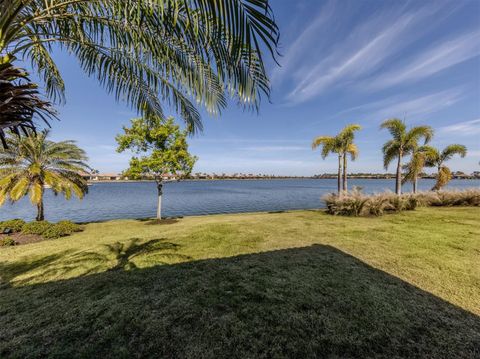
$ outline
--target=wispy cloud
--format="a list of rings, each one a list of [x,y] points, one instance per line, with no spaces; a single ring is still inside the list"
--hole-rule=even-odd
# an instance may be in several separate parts
[[[446,126],[439,128],[439,132],[444,134],[466,136],[476,136],[480,135],[480,118],[475,120],[467,121],[457,123],[452,125]]]
[[[263,152],[276,152],[295,151],[299,151],[309,149],[311,149],[307,146],[251,146],[247,147],[244,147],[240,149],[243,150],[248,151]]]
[[[330,50],[330,55],[302,73],[294,88],[287,96],[287,100],[293,104],[304,102],[335,86],[344,85],[352,81],[364,78],[380,68],[386,61],[425,32],[425,27],[419,27],[425,20],[438,12],[441,8],[433,6],[427,6],[413,11],[394,11],[387,13],[383,12],[376,15],[354,29],[346,39],[338,39],[339,43]]]
[[[388,117],[397,117],[409,119],[413,119],[419,116],[425,116],[451,106],[460,101],[464,96],[465,90],[461,87],[451,89],[412,97],[411,95],[405,96],[393,96],[380,101],[376,101],[363,105],[350,108],[340,112],[336,116],[342,114],[360,114],[373,120],[382,120]]]
[[[375,79],[371,79],[361,88],[379,89],[391,86],[420,80],[460,63],[480,55],[480,31],[474,31],[456,37],[447,41],[442,42],[431,47],[405,65],[392,71],[384,73]]]

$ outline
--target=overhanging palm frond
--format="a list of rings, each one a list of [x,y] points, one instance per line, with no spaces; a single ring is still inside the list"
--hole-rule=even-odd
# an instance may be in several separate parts
[[[8,128],[18,135],[20,129],[25,135],[28,129],[34,129],[36,120],[44,121],[48,126],[48,121],[56,116],[56,114],[51,103],[40,98],[38,94],[37,85],[30,82],[27,73],[9,63],[0,64],[0,136],[3,146],[6,146],[4,129]]]
[[[198,125],[198,112],[184,99],[189,98],[194,103],[205,106],[209,112],[215,113],[226,106],[225,94],[230,95],[245,107],[258,108],[262,95],[270,96],[270,87],[261,54],[267,52],[275,58],[279,34],[268,0],[53,0],[49,1],[37,0],[11,0],[0,2],[0,54],[16,54],[30,60],[45,82],[47,92],[60,99],[64,90],[63,80],[49,54],[52,44],[56,43],[76,56],[87,73],[97,77],[107,90],[114,93],[118,99],[125,98],[132,107],[146,117],[150,115],[163,116],[162,107],[152,97],[159,96],[161,101],[165,101],[163,80],[170,82],[170,93],[175,93],[174,105],[188,123]]]

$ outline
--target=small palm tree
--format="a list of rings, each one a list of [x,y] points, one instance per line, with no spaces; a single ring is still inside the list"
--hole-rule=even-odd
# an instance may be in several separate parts
[[[353,142],[354,136],[354,132],[361,129],[361,125],[352,124],[347,126],[336,136],[320,136],[314,139],[312,145],[312,149],[315,149],[321,145],[322,149],[321,155],[324,160],[330,153],[336,153],[338,156],[338,163],[337,186],[338,193],[340,193],[342,189],[342,181],[343,183],[343,191],[347,191],[347,155],[350,155],[352,160],[355,160],[358,155],[358,148]],[[343,169],[343,177],[342,174],[342,167]]]
[[[412,189],[413,193],[417,193],[418,185],[418,179],[427,163],[427,159],[431,156],[432,151],[436,151],[431,147],[426,145],[414,149],[412,152],[410,161],[405,165],[403,167],[405,173],[402,180],[402,184],[408,182],[412,182]]]
[[[393,138],[393,139],[385,143],[382,149],[385,169],[388,169],[389,164],[397,157],[396,183],[395,192],[399,195],[401,194],[402,178],[402,163],[403,157],[413,152],[418,146],[419,140],[423,138],[425,144],[429,142],[433,135],[433,129],[429,126],[420,126],[414,127],[408,130],[404,121],[396,118],[392,118],[383,122],[380,127],[382,129],[388,129]]]
[[[28,194],[33,205],[37,207],[36,221],[44,220],[44,209],[43,198],[45,186],[50,186],[55,194],[63,193],[66,199],[70,199],[73,192],[80,199],[88,192],[88,186],[81,173],[89,170],[89,166],[85,162],[87,158],[85,152],[76,146],[73,141],[67,141],[55,142],[47,140],[48,130],[36,135],[30,132],[28,137],[20,137],[12,133],[8,134],[6,140],[8,147],[0,151],[0,206],[8,199],[13,202],[17,201]]]
[[[337,185],[337,190],[339,194],[341,192],[342,174],[342,151],[340,138],[338,136],[332,137],[334,136],[320,136],[315,138],[312,144],[312,148],[313,150],[320,146],[322,146],[321,155],[324,160],[330,153],[334,153],[338,155],[338,162]]]
[[[355,131],[361,130],[361,126],[357,124],[350,124],[345,127],[339,134],[338,136],[340,140],[341,145],[341,149],[343,160],[343,191],[348,191],[347,182],[347,155],[351,155],[351,160],[354,161],[358,156],[359,151],[357,146],[353,143]]]
[[[459,144],[453,144],[444,148],[441,152],[434,148],[430,148],[426,163],[426,166],[431,167],[436,167],[438,172],[437,171],[436,182],[432,190],[436,191],[441,189],[443,187],[450,181],[452,177],[450,169],[443,164],[457,154],[460,155],[462,158],[466,156],[467,152],[467,148],[463,145]]]

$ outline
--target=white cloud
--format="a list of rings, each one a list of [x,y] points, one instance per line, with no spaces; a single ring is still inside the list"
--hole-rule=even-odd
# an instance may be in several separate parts
[[[480,118],[475,120],[467,121],[457,123],[452,125],[441,127],[439,130],[440,133],[447,134],[466,136],[476,136],[480,135]]]
[[[432,47],[422,53],[407,64],[395,70],[383,74],[375,79],[369,81],[362,88],[370,88],[375,90],[399,84],[416,81],[435,74],[450,67],[480,55],[480,31],[475,31],[457,37],[448,41],[443,42]]]

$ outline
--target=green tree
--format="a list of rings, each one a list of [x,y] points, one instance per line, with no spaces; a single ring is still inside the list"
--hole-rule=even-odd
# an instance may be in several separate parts
[[[382,148],[384,165],[387,170],[389,165],[396,157],[397,161],[396,179],[395,192],[399,195],[401,194],[402,180],[402,162],[404,157],[412,153],[418,146],[418,142],[423,138],[425,144],[429,142],[433,135],[433,129],[429,126],[420,126],[414,127],[408,130],[404,121],[396,118],[392,118],[383,122],[380,127],[382,129],[387,129],[393,137],[392,140],[386,142]]]
[[[54,49],[64,50],[76,57],[85,73],[96,78],[107,91],[114,94],[117,100],[123,99],[144,117],[157,116],[163,118],[162,102],[172,105],[188,124],[190,129],[201,128],[201,118],[196,106],[203,105],[210,113],[217,113],[227,105],[227,94],[243,105],[257,108],[262,94],[269,95],[270,87],[261,52],[276,57],[279,33],[268,0],[34,0],[0,0],[0,64],[12,63],[17,59],[30,62],[36,73],[43,81],[48,95],[54,100],[64,101],[64,81],[55,61],[51,54]]]
[[[12,133],[7,134],[6,140],[8,147],[0,151],[0,206],[8,199],[13,202],[17,201],[28,194],[33,205],[37,207],[36,221],[44,220],[44,208],[43,199],[45,186],[50,186],[55,194],[63,193],[66,199],[71,199],[72,193],[81,199],[88,191],[88,186],[81,173],[90,170],[85,162],[87,158],[85,152],[76,146],[73,141],[54,142],[47,139],[49,132],[45,131],[36,135],[30,132],[28,137],[20,137]]]
[[[122,152],[126,150],[131,150],[138,154],[145,154],[139,157],[135,156],[131,158],[129,167],[125,173],[127,176],[136,177],[148,176],[154,178],[157,184],[158,196],[157,218],[161,220],[161,203],[163,190],[164,175],[172,175],[178,178],[189,176],[197,159],[188,152],[187,136],[189,131],[182,131],[174,122],[174,118],[169,118],[164,121],[157,117],[151,119],[139,118],[131,120],[131,127],[123,127],[124,133],[117,136],[116,139],[118,146],[117,151]]]
[[[452,158],[456,154],[461,156],[462,158],[466,156],[467,152],[467,148],[463,145],[459,144],[452,144],[444,148],[441,152],[435,148],[430,148],[429,151],[426,163],[426,167],[434,167],[437,169],[436,182],[432,189],[433,190],[439,190],[447,184],[452,179],[452,175],[450,170],[444,163]]]
[[[343,191],[347,191],[347,155],[350,155],[352,160],[355,160],[358,155],[358,147],[353,143],[355,130],[356,132],[362,128],[358,125],[352,124],[346,126],[337,136],[320,136],[314,139],[312,145],[312,149],[316,149],[318,147],[322,147],[321,155],[324,160],[331,152],[337,154],[338,158],[337,187],[338,194],[342,191],[342,182],[343,184]],[[343,169],[343,176],[342,173],[342,167]]]

